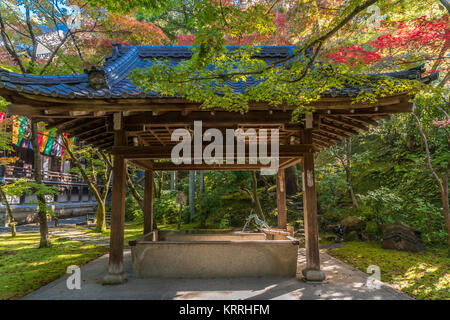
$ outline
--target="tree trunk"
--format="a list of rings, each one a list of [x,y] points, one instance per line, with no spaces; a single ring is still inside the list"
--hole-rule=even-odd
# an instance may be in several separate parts
[[[96,226],[94,230],[97,232],[105,232],[106,230],[106,209],[105,202],[97,200],[96,222]]]
[[[4,193],[2,188],[0,186],[0,195],[3,200],[4,204],[5,202],[6,211],[9,221],[9,223],[11,231],[11,236],[14,237],[16,236],[16,223],[14,217],[13,217],[11,209],[5,193]]]
[[[158,177],[159,186],[158,191],[158,198],[161,198],[163,186],[164,180],[164,171],[161,171],[159,176]]]
[[[183,205],[181,202],[180,205],[178,215],[178,230],[181,230],[182,210]]]
[[[450,257],[450,219],[449,204],[448,183],[448,167],[445,172],[443,177],[443,181],[442,185],[443,187],[441,190],[441,196],[443,208],[443,214],[444,214],[447,227],[448,243],[448,257]]]
[[[442,182],[434,169],[431,160],[431,154],[429,148],[428,140],[422,128],[420,120],[418,116],[413,112],[410,113],[415,118],[419,132],[425,147],[426,157],[426,161],[429,169],[432,175],[439,187],[441,195],[442,205],[443,214],[446,222],[447,227],[448,245],[448,257],[450,257],[450,214],[449,210],[448,189],[448,172],[449,168],[448,165],[444,172]]]
[[[351,173],[348,167],[346,166],[345,165],[346,179],[348,184],[349,192],[351,197],[353,208],[357,210],[359,209],[359,205],[356,197],[354,191],[352,183]]]
[[[38,215],[40,227],[40,241],[39,248],[43,248],[50,247],[51,243],[48,232],[47,213],[45,199],[44,195],[37,195],[38,203]],[[42,184],[41,160],[41,156],[39,151],[38,134],[38,121],[32,118],[32,143],[34,159],[33,167],[33,171],[34,179],[37,184]]]
[[[202,169],[199,173],[199,189],[200,193],[203,193],[204,191],[204,172]]]
[[[351,148],[351,138],[349,137],[344,140],[343,145],[343,152],[345,153],[345,157],[339,155],[339,151],[335,149],[331,148],[331,151],[336,158],[338,159],[345,171],[347,183],[352,203],[354,209],[359,209],[359,205],[356,197],[354,192],[352,180],[351,169],[351,153],[352,155]]]
[[[170,189],[172,190],[176,190],[177,186],[177,171],[172,171],[170,177]]]
[[[253,198],[255,202],[257,209],[257,210],[263,221],[267,222],[262,208],[260,203],[257,191],[257,180],[256,171],[252,171],[252,182]]]
[[[59,219],[58,214],[54,213],[56,214],[53,216],[54,223],[54,227],[58,227],[58,225]]]
[[[139,181],[140,179],[137,181],[133,181],[127,172],[127,185],[132,195],[138,204],[140,208],[144,211],[144,200],[137,190],[136,185]],[[153,186],[152,189],[153,196],[156,198],[157,195],[155,189],[157,188],[152,175],[152,182],[151,182]],[[153,230],[157,230],[157,224],[155,219],[152,219],[152,226]]]
[[[450,15],[450,1],[446,0],[440,0],[440,1],[444,6],[447,10]]]
[[[89,177],[85,170],[80,161],[74,154],[70,148],[66,137],[62,136],[64,146],[69,155],[72,160],[73,164],[77,167],[85,182],[93,194],[96,200],[98,205],[97,209],[95,222],[96,226],[94,230],[97,232],[102,232],[106,231],[106,200],[108,193],[109,187],[108,187],[111,180],[112,172],[110,168],[106,176],[104,184],[103,195],[100,191],[99,185],[94,183]],[[107,160],[106,158],[102,159],[106,162]]]
[[[346,163],[344,166],[346,172],[346,176],[350,194],[353,206],[353,208],[357,210],[359,209],[359,205],[355,196],[353,188],[352,178],[350,166],[351,165],[350,161],[352,152],[351,151],[351,137],[348,137],[345,141]]]
[[[127,185],[132,195],[142,210],[144,209],[144,200],[137,190],[134,184],[134,182],[129,173],[127,171]]]
[[[192,223],[194,212],[195,214],[195,201],[196,177],[196,173],[194,170],[190,170],[192,171],[189,171],[189,212],[190,214],[189,218],[189,222]]]

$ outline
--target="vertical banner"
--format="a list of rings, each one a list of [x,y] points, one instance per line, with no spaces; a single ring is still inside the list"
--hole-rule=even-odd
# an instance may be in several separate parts
[[[18,144],[19,132],[20,124],[20,120],[19,116],[15,115],[13,115],[12,118],[12,143],[13,145],[17,145]]]
[[[19,125],[18,140],[16,146],[22,146],[22,141],[24,137],[27,127],[27,121],[26,117],[22,116],[20,116],[19,119]],[[25,147],[27,147],[26,145]]]
[[[76,137],[73,137],[68,139],[68,147],[70,151],[73,151],[75,143],[76,143]],[[64,152],[63,157],[64,157],[68,159],[70,159],[71,158],[68,152]],[[68,134],[67,135],[65,134],[66,138]],[[65,149],[64,151],[66,151]]]
[[[44,132],[39,132],[38,135],[38,142],[39,148],[41,151],[43,139],[44,135]]]
[[[65,146],[63,142],[61,150],[61,154],[58,156],[62,157],[65,157]],[[67,138],[69,134],[69,133],[64,132],[66,133],[63,134],[65,138]]]
[[[59,150],[61,149],[62,139],[60,135],[59,134],[57,138],[55,138],[52,148],[51,153],[52,156],[58,156]]]
[[[39,150],[42,154],[43,153],[47,144],[49,133],[49,131],[44,131],[42,132],[41,133],[42,137],[41,141],[39,145]]]
[[[53,147],[55,136],[56,138],[56,130],[57,129],[53,128],[49,131],[47,143],[45,148],[44,150],[44,154],[50,155]]]

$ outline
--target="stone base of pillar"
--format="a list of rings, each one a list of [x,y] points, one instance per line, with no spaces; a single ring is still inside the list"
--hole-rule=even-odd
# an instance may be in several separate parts
[[[310,282],[324,282],[326,278],[325,274],[324,272],[320,270],[308,269],[304,269],[302,270],[303,280]]]
[[[104,277],[102,283],[104,285],[113,285],[122,284],[125,280],[125,274],[124,272],[118,273],[112,273],[108,272]]]

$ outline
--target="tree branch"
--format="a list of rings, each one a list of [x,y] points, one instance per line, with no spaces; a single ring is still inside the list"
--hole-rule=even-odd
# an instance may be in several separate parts
[[[411,112],[411,115],[415,118],[417,125],[419,131],[425,146],[427,164],[442,193],[444,190],[443,184],[441,180],[435,171],[432,165],[431,160],[431,156],[429,148],[428,140],[422,128],[421,123],[417,115],[413,112]]]

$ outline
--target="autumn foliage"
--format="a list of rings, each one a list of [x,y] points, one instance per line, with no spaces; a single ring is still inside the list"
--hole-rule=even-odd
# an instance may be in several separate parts
[[[102,39],[102,45],[106,45],[108,40],[114,40],[111,42],[116,42],[124,44],[137,45],[163,45],[163,41],[168,39],[161,29],[156,26],[152,23],[146,22],[141,22],[132,17],[124,15],[111,14],[105,24],[105,29],[109,31],[110,37]]]
[[[396,60],[401,63],[413,62],[420,51],[425,59],[433,59],[437,62],[445,62],[435,60],[443,60],[446,58],[438,52],[444,53],[448,48],[450,43],[449,16],[447,13],[440,18],[433,19],[429,19],[425,16],[409,21],[398,21],[382,24],[378,31],[379,35],[374,39],[363,45],[358,45],[342,46],[335,48],[326,55],[332,62],[339,63],[347,63],[351,65],[363,64],[374,65],[372,64]],[[447,63],[443,63],[440,69],[448,70],[449,67]],[[432,72],[436,70],[428,70]]]
[[[256,32],[238,37],[234,37],[226,34],[225,41],[226,45],[232,46],[255,45],[288,45],[292,44],[292,40],[289,32],[289,28],[286,13],[275,13],[273,19],[273,21],[276,28],[275,32],[266,32],[262,33]],[[183,45],[187,46],[192,44],[195,38],[195,35],[185,35],[181,34],[177,36],[177,45]]]

